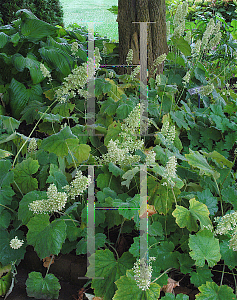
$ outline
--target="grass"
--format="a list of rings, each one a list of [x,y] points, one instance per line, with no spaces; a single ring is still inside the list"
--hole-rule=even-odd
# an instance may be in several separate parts
[[[112,40],[118,41],[118,24],[116,21],[117,16],[106,9],[113,7],[111,5],[118,5],[118,0],[86,0],[88,1],[82,0],[60,0],[63,7],[64,15],[64,23],[67,27],[69,24],[76,23],[82,26],[88,27],[87,22],[92,22],[92,21],[96,22],[94,26],[94,30],[102,36],[106,36]]]

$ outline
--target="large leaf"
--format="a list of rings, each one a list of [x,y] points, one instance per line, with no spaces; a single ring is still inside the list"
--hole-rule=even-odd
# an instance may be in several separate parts
[[[24,240],[24,234],[21,230],[16,230],[18,231],[12,230],[9,234],[7,230],[0,230],[0,246],[1,244],[0,251],[0,262],[4,265],[6,265],[19,259],[20,260],[24,258],[25,253],[26,243],[25,243],[18,249],[14,249],[10,247],[10,243],[11,239],[14,239],[16,235],[17,236],[19,240]]]
[[[9,36],[3,32],[0,32],[0,48],[3,48],[7,43],[9,39]]]
[[[68,126],[64,128],[61,131],[56,134],[54,134],[47,138],[43,140],[42,145],[41,143],[41,148],[49,152],[50,153],[55,153],[57,156],[64,157],[69,153],[69,149],[78,145],[79,142],[75,135],[72,134],[71,130]]]
[[[95,269],[95,277],[101,277],[101,279],[92,279],[92,287],[95,292],[95,296],[99,297],[103,297],[104,300],[111,300],[116,290],[115,281],[125,274],[127,269],[131,269],[135,260],[132,255],[128,252],[123,253],[123,255],[116,261],[113,254],[110,250],[106,249],[107,250],[98,250],[93,254],[89,258],[90,265],[87,270],[86,276],[92,275]],[[94,259],[95,265],[91,264]]]
[[[42,259],[51,255],[58,255],[66,238],[66,226],[65,221],[61,219],[57,219],[50,223],[48,215],[36,215],[28,222],[27,226],[29,230],[27,234],[27,240],[30,245],[34,246],[35,250],[40,258]]]
[[[21,72],[25,69],[23,68],[28,68],[30,72],[31,78],[33,82],[33,84],[37,84],[41,82],[44,78],[44,77],[40,69],[40,63],[34,55],[35,54],[29,53],[28,53],[26,58],[24,58],[21,54],[17,53],[12,56],[12,60],[13,64],[19,72]]]
[[[48,46],[39,49],[39,52],[43,59],[47,62],[50,67],[54,68],[59,72],[63,74],[63,76],[68,76],[71,72],[73,68],[74,64],[74,60],[73,59],[69,54],[62,50],[54,47],[50,47]]]
[[[232,300],[237,298],[233,292],[232,288],[227,286],[227,285],[218,286],[215,282],[205,282],[207,283],[202,285],[199,287],[200,293],[196,297],[197,300],[224,300],[222,299],[228,300]]]
[[[200,175],[204,175],[204,174],[208,176],[213,176],[216,180],[221,175],[210,166],[204,156],[202,155],[197,151],[192,151],[190,148],[190,154],[185,154],[185,156],[187,159],[189,164],[194,167],[198,168],[200,171]]]
[[[59,295],[59,291],[61,287],[58,279],[52,274],[48,274],[43,278],[41,273],[37,272],[31,272],[30,274],[29,272],[29,277],[26,282],[26,288],[28,297],[33,297],[37,299],[58,299]]]
[[[197,201],[194,198],[189,200],[190,204],[190,205],[189,209],[186,208],[182,206],[176,205],[176,209],[173,211],[172,215],[176,218],[176,222],[179,226],[181,228],[187,227],[191,232],[193,231],[197,231],[198,227],[197,220],[199,220],[202,229],[205,226],[207,226],[212,224],[210,219],[209,218],[209,213],[208,209],[206,205]]]
[[[191,276],[190,280],[192,284],[193,284],[197,287],[201,286],[201,285],[206,283],[207,281],[212,282],[212,278],[210,278],[214,275],[211,273],[211,269],[206,265],[205,265],[201,268],[196,268],[196,271],[191,272]]]
[[[28,159],[16,165],[16,166],[13,170],[14,174],[14,178],[17,185],[23,194],[25,194],[38,188],[38,183],[37,179],[32,177],[32,175],[36,173],[38,171],[39,167],[38,161],[31,158],[28,158]]]
[[[197,197],[199,201],[206,205],[210,213],[210,215],[214,215],[218,210],[218,206],[217,205],[218,201],[216,197],[213,197],[212,193],[211,193],[210,189],[206,189],[201,192],[198,191],[197,193]]]
[[[29,19],[27,18],[22,22],[20,27],[21,33],[24,37],[26,37],[29,41],[33,42],[37,42],[41,40],[45,37],[56,34],[57,30],[57,28],[41,20],[37,19]]]
[[[181,36],[182,37],[176,38],[172,38],[172,42],[173,41],[175,46],[186,56],[190,56],[191,54],[191,48],[188,42]]]
[[[20,114],[26,106],[27,105],[29,101],[38,100],[36,101],[42,102],[42,92],[43,92],[40,84],[34,85],[27,89],[24,84],[23,84],[12,78],[11,82],[9,86],[10,92],[10,105],[12,112],[13,117],[18,119],[20,118]]]
[[[214,234],[209,230],[205,229],[200,231],[194,235],[190,235],[189,239],[190,255],[196,262],[196,266],[203,267],[205,264],[205,259],[210,267],[213,267],[221,258],[220,250],[219,241],[218,239],[214,238]]]
[[[10,161],[2,160],[0,162],[0,171],[1,169],[0,176],[0,214],[4,207],[6,205],[10,205],[12,200],[12,196],[14,195],[14,191],[12,190],[11,185],[13,183],[14,179],[14,175],[12,171],[10,171],[11,167],[11,165]]]
[[[225,263],[231,270],[235,267],[237,266],[237,252],[230,249],[229,245],[229,241],[225,240],[220,243],[220,248],[221,256]]]
[[[134,278],[134,275],[132,270],[127,270],[125,276],[121,276],[115,283],[116,283],[118,289],[112,299],[115,300],[121,300],[119,299],[128,300],[144,300],[142,299],[156,300],[159,298],[160,294],[160,289],[161,287],[156,283],[151,283],[148,289],[144,290],[141,289],[137,284]]]

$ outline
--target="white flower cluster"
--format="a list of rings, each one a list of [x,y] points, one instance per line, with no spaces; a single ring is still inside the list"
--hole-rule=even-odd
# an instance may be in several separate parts
[[[154,65],[157,66],[161,64],[166,60],[167,54],[165,53],[161,55],[156,58],[154,62]]]
[[[52,78],[50,73],[46,67],[45,68],[44,64],[40,63],[40,69],[44,77],[48,77],[49,81],[52,81]]]
[[[184,38],[190,45],[192,40],[191,34],[191,31],[187,31],[186,34],[186,36]]]
[[[198,56],[200,52],[202,41],[201,40],[197,40],[193,49],[192,50],[192,55],[194,56]]]
[[[175,129],[175,125],[170,125],[169,121],[165,121],[161,129],[161,133],[164,137],[168,143],[173,143],[175,138],[176,133]]]
[[[146,165],[150,166],[155,164],[155,160],[156,154],[154,151],[155,150],[149,150],[147,154],[145,162],[146,162]]]
[[[73,55],[75,55],[78,50],[78,43],[77,42],[73,42],[71,46],[71,50]]]
[[[152,270],[151,261],[153,261],[157,258],[153,257],[150,257],[149,263],[147,265],[142,257],[141,261],[140,259],[134,264],[133,271],[135,273],[134,278],[139,288],[143,290],[147,290],[150,286],[151,282]]]
[[[58,212],[62,210],[65,206],[67,201],[67,194],[64,192],[58,192],[55,184],[50,184],[50,185],[47,192],[47,199],[33,201],[33,202],[29,204],[29,210],[33,211],[35,214],[42,213],[47,213]]]
[[[24,242],[23,240],[19,240],[17,236],[16,235],[14,239],[11,239],[10,243],[10,247],[13,249],[18,249],[22,246]]]
[[[92,176],[88,175],[88,179],[86,176],[83,176],[81,171],[80,170],[76,173],[75,178],[70,184],[70,186],[68,185],[64,187],[70,197],[74,200],[76,196],[81,195],[82,195],[85,190],[87,189],[91,182],[91,177]]]
[[[185,17],[187,16],[188,10],[188,4],[185,0],[185,2],[179,4],[176,11],[173,22],[175,27],[173,35],[176,37],[180,37],[184,32],[185,28]]]
[[[133,50],[131,49],[129,49],[126,59],[126,61],[127,65],[131,65],[132,64],[133,56]]]
[[[174,187],[175,183],[171,180],[176,177],[176,173],[177,159],[175,156],[171,156],[170,158],[169,156],[169,160],[166,165],[164,173],[163,178],[167,179],[168,184],[172,187]]]
[[[144,109],[144,105],[139,103],[124,121],[124,124],[121,125],[122,132],[119,135],[122,139],[121,143],[118,139],[114,141],[111,139],[108,144],[108,152],[105,154],[103,154],[101,159],[98,159],[99,164],[107,164],[110,162],[123,166],[134,163],[138,163],[140,160],[140,155],[132,155],[133,152],[139,149],[142,149],[144,145],[144,140],[138,140],[136,136],[139,132],[140,128],[140,118]],[[149,154],[151,155],[149,159],[153,161],[151,157],[155,154]],[[150,123],[148,119],[148,125]]]
[[[101,59],[99,51],[100,50],[96,47],[94,52],[95,60],[95,66],[93,59],[89,58],[87,64],[86,62],[72,70],[72,73],[67,76],[64,80],[63,84],[60,88],[56,90],[56,97],[58,101],[62,103],[66,102],[67,98],[72,98],[76,96],[76,92],[75,94],[74,90],[77,90],[77,93],[83,97],[87,97],[88,96],[88,92],[82,89],[85,85],[87,82],[87,80],[93,77],[95,73],[95,71],[99,69],[99,62]]]
[[[183,78],[183,84],[186,85],[189,83],[190,79],[190,72],[189,70]]]
[[[27,149],[29,153],[34,153],[37,149],[37,142],[35,138],[32,138],[30,141],[30,142]]]
[[[233,251],[237,251],[237,213],[236,211],[227,214],[222,217],[216,217],[215,220],[216,224],[217,222],[217,226],[215,230],[215,234],[224,235],[231,235],[231,238],[229,242],[229,246]]]
[[[214,84],[209,84],[207,85],[202,87],[200,91],[200,94],[204,96],[206,96],[210,94],[214,89]]]
[[[130,76],[131,76],[132,79],[136,77],[134,76],[137,76],[139,74],[140,70],[140,65],[138,65],[132,72]]]
[[[215,25],[214,19],[211,19],[208,24],[202,38],[202,48],[203,50],[207,49],[211,49],[215,48],[218,43],[220,42],[221,38],[222,35],[220,31],[221,23],[219,22]],[[214,36],[211,40],[211,36],[214,35]]]

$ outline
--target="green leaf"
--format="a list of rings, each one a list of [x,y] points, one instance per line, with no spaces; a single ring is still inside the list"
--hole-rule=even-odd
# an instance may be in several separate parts
[[[87,252],[87,244],[88,242],[86,238],[82,238],[77,244],[76,249],[76,254],[78,255],[82,254],[86,254]],[[95,250],[97,250],[99,248],[104,247],[106,239],[107,238],[105,234],[101,233],[97,233],[96,235],[95,233]]]
[[[24,84],[19,82],[13,78],[12,78],[11,82],[9,86],[10,96],[10,106],[12,111],[13,117],[19,119],[21,113],[28,103],[28,102],[32,100],[36,100],[40,102],[42,102],[42,94],[43,92],[40,84],[34,85],[33,85],[28,89],[26,88]]]
[[[18,230],[17,231],[13,230],[9,233],[5,230],[0,230],[0,246],[1,244],[0,251],[0,258],[1,262],[4,266],[12,262],[23,259],[25,254],[26,243],[24,241],[24,244],[18,249],[14,249],[10,247],[10,243],[11,239],[14,239],[16,235],[20,240],[24,240],[24,234],[22,231]]]
[[[182,37],[176,38],[171,38],[174,43],[175,46],[186,56],[190,56],[191,54],[191,48],[188,42],[181,36]]]
[[[199,287],[200,293],[196,297],[197,300],[224,300],[222,299],[228,300],[232,300],[237,298],[233,292],[232,288],[227,286],[227,285],[218,286],[215,282],[205,282],[207,283],[202,285]]]
[[[105,101],[104,101],[102,105],[100,110],[102,113],[106,113],[107,115],[111,116],[115,115],[117,107],[118,107],[118,104],[110,97]]]
[[[126,102],[122,102],[118,107],[116,111],[116,113],[118,118],[123,120],[128,117],[128,116],[133,109],[134,109],[135,105],[133,100],[125,98],[126,100]]]
[[[191,252],[190,251],[190,256],[196,261],[196,265],[202,268],[205,264],[205,259],[207,262],[209,267],[213,267],[221,258],[220,250],[219,241],[218,239],[214,238],[214,234],[209,230],[205,229],[200,231],[194,235],[189,234],[189,245]]]
[[[69,54],[62,50],[51,46],[48,46],[41,48],[38,50],[42,58],[47,62],[50,67],[56,69],[56,71],[60,72],[64,77],[69,75],[71,72],[74,66],[74,61],[72,57]]]
[[[27,240],[30,245],[34,246],[35,250],[40,258],[42,259],[51,255],[58,255],[66,238],[66,226],[65,221],[61,219],[57,219],[50,223],[48,215],[36,215],[30,220],[27,226],[29,230],[27,234]]]
[[[11,220],[11,215],[6,209],[1,212],[0,225],[0,229],[4,229],[8,228],[9,225]]]
[[[0,163],[0,171],[1,169],[0,176],[0,214],[4,207],[6,205],[10,205],[12,200],[12,196],[14,195],[14,191],[12,189],[10,185],[13,183],[14,179],[14,175],[12,171],[10,171],[11,169],[11,165],[10,161],[5,160],[1,160]]]
[[[84,144],[80,144],[78,145],[77,145],[69,149],[72,151],[72,152],[78,163],[79,164],[80,164],[84,161],[85,161],[89,158],[91,149],[92,148],[88,145]]]
[[[122,184],[120,185],[125,185],[128,189],[129,187],[129,186],[131,182],[131,181],[134,177],[136,174],[136,173],[140,171],[140,168],[139,167],[135,167],[131,170],[129,170],[121,176],[123,177],[121,178],[126,179],[120,183]]]
[[[37,19],[25,19],[21,24],[20,31],[21,29],[21,34],[30,41],[33,42],[37,42],[41,40],[45,37],[56,34],[57,28],[41,20]]]
[[[179,253],[178,259],[180,264],[180,271],[184,274],[190,273],[192,270],[193,265],[195,264],[193,259],[191,259],[188,253]]]
[[[182,127],[186,129],[187,130],[189,130],[189,127],[185,119],[184,118],[184,113],[181,111],[174,111],[176,112],[171,111],[170,113],[171,117],[176,123],[179,128],[183,128]]]
[[[232,168],[233,164],[232,162],[231,162],[222,155],[216,151],[213,151],[209,153],[207,153],[203,151],[202,152],[207,158],[211,158],[218,166],[219,167],[224,168],[226,165],[228,168]]]
[[[0,32],[0,48],[3,48],[7,43],[9,39],[9,36],[3,32]]]
[[[52,164],[50,164],[50,172],[49,170],[50,175],[47,180],[47,183],[52,183],[56,185],[58,190],[63,190],[62,188],[67,185],[68,185],[68,182],[66,177],[60,170],[56,165]]]
[[[120,176],[120,177],[126,172],[124,171],[120,168],[114,164],[113,163],[109,163],[109,171],[116,177]]]
[[[28,158],[20,163],[16,165],[16,166],[13,170],[14,174],[14,178],[16,183],[20,189],[23,194],[25,194],[38,188],[38,183],[37,179],[31,176],[37,172],[39,168],[39,164],[37,160],[33,160],[32,158]]]
[[[43,278],[41,273],[37,272],[31,272],[26,282],[26,288],[28,297],[33,297],[37,299],[58,299],[59,295],[59,291],[61,287],[58,279],[52,274],[48,274]]]
[[[137,284],[134,278],[134,274],[132,270],[127,270],[125,276],[121,276],[115,283],[116,283],[118,289],[115,294],[113,298],[113,300],[132,300],[130,299],[139,300],[147,299],[152,300],[156,300],[159,298],[160,294],[160,289],[161,287],[156,283],[151,283],[149,288],[146,290],[142,290]]]
[[[192,284],[193,284],[197,287],[201,286],[201,285],[206,283],[207,281],[212,282],[212,278],[210,278],[214,275],[211,273],[211,269],[206,265],[205,265],[201,268],[196,268],[196,272],[191,272],[191,276],[190,280]]]
[[[0,159],[1,159],[14,155],[10,152],[5,150],[0,149]]]
[[[87,270],[86,276],[90,277],[90,274],[93,274],[93,270],[95,270],[95,277],[102,277],[105,279],[92,279],[92,288],[94,289],[96,297],[103,297],[104,300],[111,300],[113,297],[116,290],[115,281],[125,274],[127,269],[131,269],[135,261],[133,257],[129,252],[125,252],[118,260],[115,260],[114,255],[110,250],[106,249],[107,250],[98,250],[89,257],[90,264]],[[92,264],[92,260],[94,260],[95,264]]]
[[[224,261],[225,263],[231,270],[237,266],[237,252],[230,249],[229,245],[229,241],[225,240],[220,243],[220,249],[221,257]]]
[[[151,248],[149,251],[149,255],[152,256],[158,257],[159,259],[159,265],[162,270],[165,270],[169,268],[179,268],[178,256],[178,252],[174,251],[175,247],[173,243],[172,242],[164,241],[166,242],[161,242],[160,245],[156,246],[155,248]]]
[[[185,156],[187,159],[189,164],[194,167],[198,168],[200,171],[200,173],[198,174],[203,175],[212,176],[216,179],[219,178],[220,174],[211,167],[208,163],[204,156],[202,155],[197,151],[193,151],[190,149],[189,148],[190,154],[185,154]]]
[[[199,201],[206,205],[210,213],[210,215],[216,215],[214,214],[218,211],[218,207],[217,205],[218,201],[216,197],[213,197],[212,193],[211,193],[210,189],[206,189],[201,192],[198,191],[197,193],[197,197]]]
[[[207,226],[212,224],[210,219],[209,218],[209,213],[208,209],[206,205],[197,201],[196,202],[195,198],[189,200],[190,205],[189,209],[186,208],[182,206],[176,205],[176,209],[173,211],[172,215],[176,218],[176,222],[179,226],[181,228],[187,227],[189,231],[197,231],[198,227],[197,220],[199,220],[202,229],[205,226]]]
[[[71,130],[68,126],[64,128],[59,132],[43,140],[43,141],[41,145],[41,148],[49,152],[50,153],[54,153],[58,156],[62,157],[62,158],[67,155],[69,151],[68,148],[75,147],[78,143],[79,142],[75,135],[72,134]]]
[[[230,186],[226,188],[221,190],[222,199],[227,203],[231,203],[233,206],[235,211],[236,209],[237,211],[237,192],[235,187],[234,186]]]
[[[9,133],[11,133],[15,132],[15,130],[19,127],[21,122],[11,117],[7,116],[5,116],[1,115],[0,118],[1,122],[2,121],[4,129]]]
[[[180,193],[180,190],[174,186],[173,191],[167,186],[162,185],[162,182],[158,183],[154,178],[148,177],[147,183],[148,189],[148,194],[150,197],[150,204],[154,204],[156,211],[160,214],[167,214],[170,209],[171,209],[174,202],[174,197],[173,192],[174,192],[176,196]]]
[[[47,199],[47,195],[46,192],[39,191],[35,191],[35,190],[26,194],[22,199],[19,204],[18,215],[18,219],[21,220],[25,226],[34,215],[34,213],[33,212],[29,210],[29,204],[33,202],[33,201]]]
[[[121,126],[120,122],[118,122],[114,121],[113,123],[109,125],[107,133],[105,137],[104,142],[105,146],[108,146],[109,141],[112,139],[113,141],[120,138],[118,138],[119,136],[120,131],[121,133]]]

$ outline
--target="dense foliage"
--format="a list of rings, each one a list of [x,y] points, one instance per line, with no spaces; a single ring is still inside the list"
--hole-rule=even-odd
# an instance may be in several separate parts
[[[53,25],[59,25],[63,26],[63,10],[59,0],[10,0],[6,1],[0,1],[0,16],[2,19],[4,25],[10,24],[15,18],[15,14],[18,10],[22,9],[26,9],[30,10],[33,14],[41,20]]]
[[[235,58],[236,41],[235,20],[224,30],[225,21],[216,19],[187,22],[188,7],[186,3],[177,6],[175,16],[169,15],[167,36],[170,52],[161,56],[154,62],[154,66],[165,62],[164,73],[148,80],[148,108],[139,100],[140,84],[136,76],[139,72],[139,66],[132,70],[131,74],[117,75],[115,67],[102,67],[101,65],[116,65],[118,61],[118,46],[99,36],[95,37],[94,61],[88,57],[88,33],[75,25],[67,29],[49,24],[37,18],[29,10],[21,10],[16,13],[17,20],[10,25],[0,27],[0,91],[1,95],[0,118],[0,244],[0,265],[13,277],[15,268],[24,257],[27,245],[32,245],[40,259],[74,251],[80,256],[87,253],[90,236],[87,226],[89,209],[88,195],[95,195],[95,251],[89,258],[90,263],[86,276],[104,277],[104,280],[93,279],[91,283],[95,295],[106,300],[131,299],[131,293],[139,299],[158,299],[171,271],[188,276],[191,283],[200,290],[195,299],[237,299],[232,287],[223,284],[225,269],[235,277],[237,262],[237,214],[236,179],[237,99],[232,80],[236,73]],[[50,262],[45,278],[38,272],[31,272],[26,283],[28,297],[51,299],[58,297],[60,288],[59,280],[50,272]],[[86,122],[92,117],[87,112],[87,82],[95,75],[95,122],[90,125]],[[149,250],[146,257],[140,257],[140,225],[147,221]],[[221,284],[213,279],[215,268],[222,266],[223,272]],[[223,52],[223,42],[228,44],[227,63]],[[174,299],[174,295],[167,293],[162,299]],[[187,295],[178,295],[176,299],[186,300]],[[127,57],[128,65],[132,58],[132,50]],[[116,232],[116,238],[112,240],[110,232]],[[226,40],[220,40],[221,33],[226,35]],[[149,134],[142,135],[146,127]],[[0,268],[0,283],[3,274]],[[144,181],[147,191],[144,195]]]

